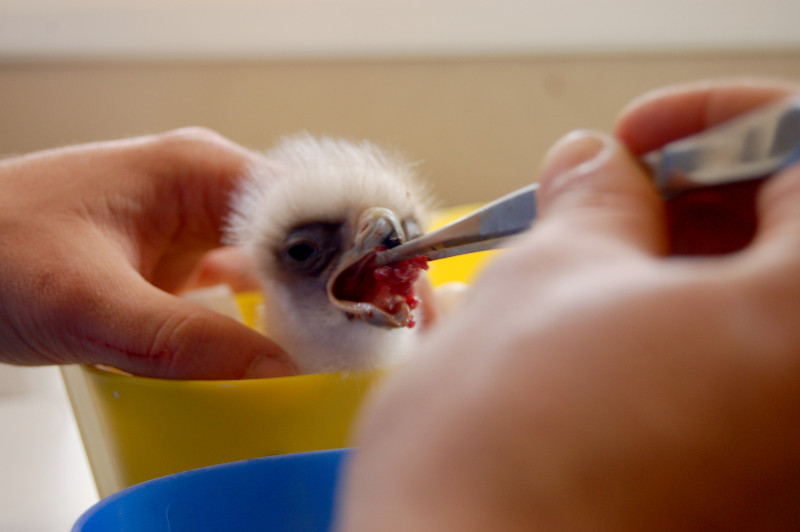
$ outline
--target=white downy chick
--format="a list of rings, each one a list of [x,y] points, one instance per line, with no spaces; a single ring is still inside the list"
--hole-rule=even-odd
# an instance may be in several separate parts
[[[412,165],[366,141],[355,143],[335,138],[316,138],[306,134],[287,138],[266,153],[266,164],[252,169],[234,199],[228,229],[229,241],[243,248],[253,259],[263,284],[265,328],[268,335],[286,349],[302,374],[375,368],[406,352],[416,333],[414,310],[418,301],[414,290],[427,281],[424,260],[377,268],[373,259],[377,248],[394,246],[420,234],[432,202],[427,190],[417,179]]]

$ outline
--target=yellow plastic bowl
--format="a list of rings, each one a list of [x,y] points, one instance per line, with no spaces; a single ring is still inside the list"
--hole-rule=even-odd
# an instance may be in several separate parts
[[[115,373],[91,367],[76,366],[63,368],[63,374],[99,492],[103,497],[137,483],[176,472],[243,459],[296,452],[340,448],[348,445],[348,434],[355,414],[369,388],[384,372],[323,374],[267,379],[226,381],[182,381],[146,378]],[[470,255],[431,262],[430,276],[435,287],[449,281],[471,282],[491,252]],[[434,222],[434,227],[465,214],[475,206],[465,206],[444,211]],[[239,302],[247,319],[252,319],[251,309],[256,302],[251,296],[242,296]]]

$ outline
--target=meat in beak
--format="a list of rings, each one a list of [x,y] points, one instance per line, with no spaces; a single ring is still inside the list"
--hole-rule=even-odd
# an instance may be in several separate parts
[[[354,318],[361,319],[373,325],[389,328],[413,327],[415,323],[411,313],[420,301],[415,297],[414,285],[422,270],[427,268],[426,260],[421,257],[379,267],[375,262],[376,252],[402,244],[406,239],[402,223],[391,209],[371,208],[361,214],[352,247],[343,253],[327,284],[327,293],[332,304]]]

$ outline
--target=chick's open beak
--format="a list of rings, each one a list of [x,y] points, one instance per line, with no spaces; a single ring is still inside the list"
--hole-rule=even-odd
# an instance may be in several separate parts
[[[378,266],[375,262],[376,252],[402,244],[406,239],[402,223],[394,212],[385,208],[371,208],[361,213],[352,247],[343,253],[327,284],[327,291],[330,301],[349,316],[363,320],[373,325],[390,328],[410,327],[414,325],[412,310],[419,304],[414,293],[414,284],[425,265],[419,262],[384,266]]]

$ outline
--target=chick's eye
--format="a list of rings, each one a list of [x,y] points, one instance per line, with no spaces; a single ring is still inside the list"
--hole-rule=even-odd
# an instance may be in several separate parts
[[[316,247],[312,244],[307,242],[303,242],[295,244],[288,247],[286,254],[292,259],[298,262],[303,262],[309,260],[317,251]]]
[[[293,229],[287,235],[282,246],[277,252],[277,256],[285,272],[296,275],[316,277],[322,273],[339,251],[341,249],[340,224],[318,223],[310,223]]]

